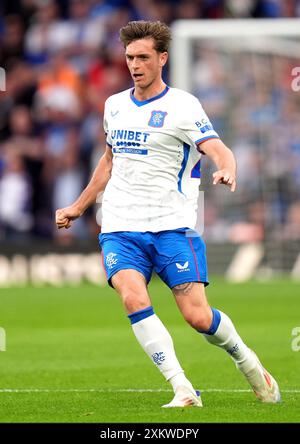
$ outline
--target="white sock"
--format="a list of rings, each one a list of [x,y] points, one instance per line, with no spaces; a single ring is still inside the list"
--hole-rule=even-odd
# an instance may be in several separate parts
[[[213,322],[208,332],[202,332],[207,341],[226,350],[227,352],[235,362],[239,369],[244,373],[246,373],[256,366],[256,361],[251,351],[242,340],[238,334],[230,318],[224,313],[216,309],[212,309],[213,313]]]
[[[195,392],[195,390],[192,385],[191,383],[186,377],[184,373],[185,372],[182,372],[170,378],[169,381],[171,384],[174,391],[175,393],[179,386],[184,386],[190,388],[191,391]]]
[[[169,333],[159,318],[155,315],[152,307],[147,307],[147,308],[131,314],[129,316],[132,326],[133,331],[139,343],[147,354],[167,380],[167,381],[171,382],[174,392],[179,385],[184,385],[194,390],[191,384],[185,376],[184,372],[177,359],[174,348],[173,341]]]

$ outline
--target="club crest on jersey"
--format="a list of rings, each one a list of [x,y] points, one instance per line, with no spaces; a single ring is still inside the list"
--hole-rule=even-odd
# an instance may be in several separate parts
[[[159,128],[163,127],[165,118],[168,113],[167,112],[159,111],[152,111],[151,114],[150,121],[149,119],[148,125],[152,127]]]

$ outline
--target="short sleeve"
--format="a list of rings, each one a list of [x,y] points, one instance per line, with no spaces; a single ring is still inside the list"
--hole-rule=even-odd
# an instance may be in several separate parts
[[[110,135],[108,119],[108,104],[106,100],[104,108],[103,125],[104,131],[106,135],[106,142],[111,148],[112,146],[112,141]]]
[[[219,138],[218,133],[214,130],[213,126],[199,101],[196,97],[192,96],[187,102],[184,108],[186,108],[181,110],[182,116],[179,122],[179,129],[184,133],[184,137],[189,145],[196,145],[200,144],[206,140],[213,138]]]

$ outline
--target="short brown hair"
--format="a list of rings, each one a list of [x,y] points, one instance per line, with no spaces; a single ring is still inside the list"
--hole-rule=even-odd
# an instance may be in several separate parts
[[[154,46],[155,50],[162,53],[168,51],[169,45],[171,38],[171,30],[166,24],[159,21],[154,22],[148,21],[131,21],[125,26],[120,29],[120,39],[126,49],[128,44],[136,40],[147,38],[154,38]]]

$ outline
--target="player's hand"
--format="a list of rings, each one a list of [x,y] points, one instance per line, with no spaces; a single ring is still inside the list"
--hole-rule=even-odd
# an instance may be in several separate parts
[[[56,210],[56,224],[58,228],[58,229],[65,228],[67,229],[71,227],[73,221],[76,219],[81,216],[81,212],[79,210],[76,206],[70,206],[65,208]]]
[[[223,170],[219,170],[214,173],[213,174],[213,185],[219,184],[225,184],[225,185],[230,187],[231,192],[234,192],[236,188],[236,179],[235,175],[229,172],[228,170],[222,169]]]

